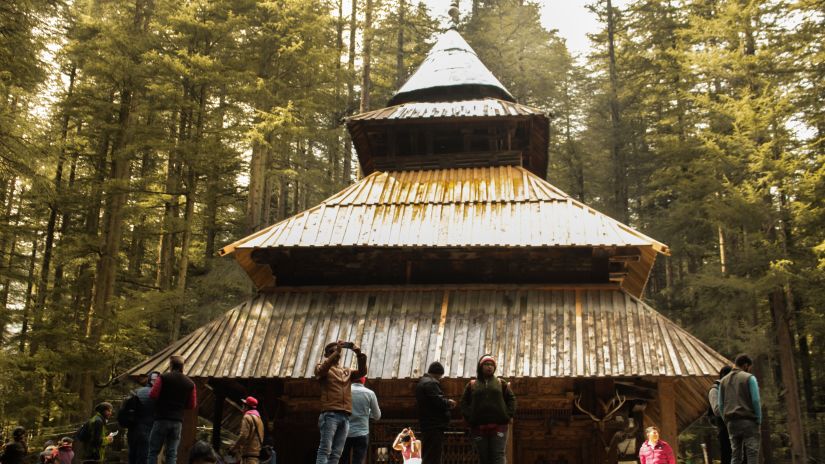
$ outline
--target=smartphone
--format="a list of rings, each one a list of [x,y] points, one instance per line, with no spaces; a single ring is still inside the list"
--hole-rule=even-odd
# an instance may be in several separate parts
[[[352,342],[345,342],[341,344],[342,349],[343,348],[350,349],[354,348],[354,343]]]

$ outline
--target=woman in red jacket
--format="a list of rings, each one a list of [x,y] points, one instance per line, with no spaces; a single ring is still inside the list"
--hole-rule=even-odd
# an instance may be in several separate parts
[[[642,445],[639,451],[640,464],[676,464],[675,455],[670,445],[666,442],[659,439],[659,429],[654,426],[646,428],[645,432],[647,439]]]

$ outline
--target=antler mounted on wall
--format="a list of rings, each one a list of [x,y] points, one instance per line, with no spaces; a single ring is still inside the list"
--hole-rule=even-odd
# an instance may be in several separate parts
[[[589,412],[581,406],[581,395],[577,395],[575,399],[574,404],[577,409],[590,417],[595,422],[601,425],[606,422],[612,419],[619,410],[623,407],[626,402],[626,397],[616,392],[615,396],[610,401],[606,403],[599,398],[598,401],[603,410],[604,415],[600,418],[593,413]]]

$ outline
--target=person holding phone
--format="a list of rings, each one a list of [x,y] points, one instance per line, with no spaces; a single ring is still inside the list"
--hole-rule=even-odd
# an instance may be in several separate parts
[[[414,432],[411,428],[405,428],[398,434],[393,443],[392,448],[401,452],[404,460],[404,464],[422,464],[422,444],[420,440],[416,439]]]
[[[327,344],[324,349],[324,360],[316,365],[315,376],[321,384],[321,413],[318,421],[320,436],[320,440],[316,458],[316,464],[337,464],[341,456],[349,430],[349,417],[352,412],[352,405],[351,386],[352,382],[367,375],[367,355],[361,352],[360,347],[352,342],[339,340]],[[343,349],[350,349],[355,353],[357,360],[357,370],[352,370],[339,365]]]
[[[89,440],[85,443],[82,463],[99,463],[105,461],[105,447],[111,444],[116,433],[107,433],[106,426],[113,413],[113,407],[111,403],[106,402],[102,402],[95,407],[94,414],[87,422]]]

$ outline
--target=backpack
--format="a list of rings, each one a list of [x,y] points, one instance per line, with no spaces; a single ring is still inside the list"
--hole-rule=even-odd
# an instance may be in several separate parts
[[[138,421],[138,415],[141,405],[140,400],[134,390],[121,404],[117,414],[117,421],[120,426],[126,428],[134,427]]]
[[[706,414],[712,425],[719,427],[724,425],[723,421],[721,417],[721,412],[718,407],[718,398],[719,384],[715,382],[708,392],[708,399],[709,405]]]
[[[88,444],[91,440],[91,432],[90,421],[85,421],[81,426],[75,433],[75,440],[83,444]]]

